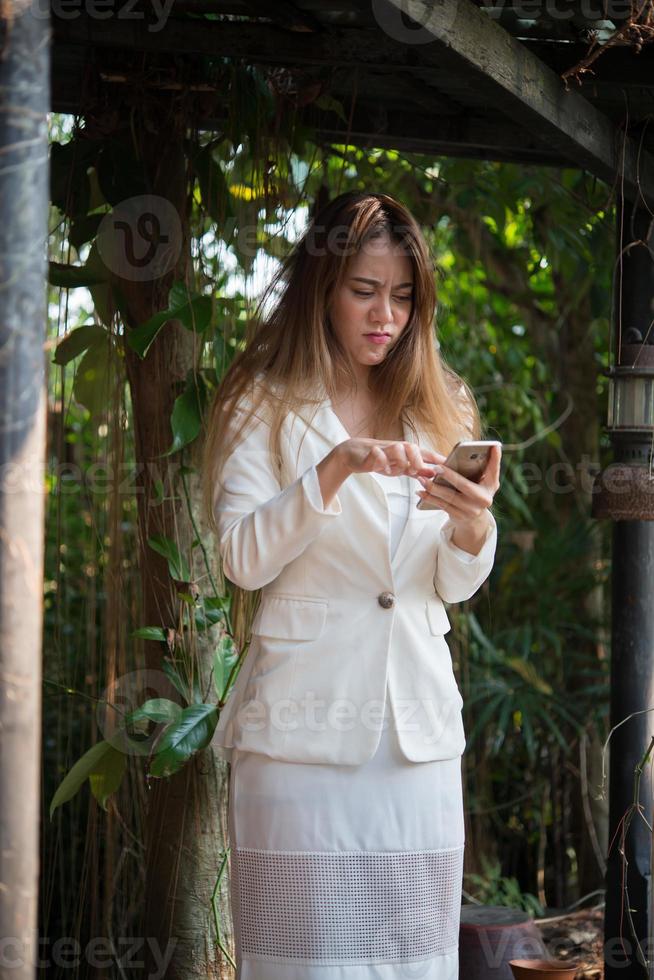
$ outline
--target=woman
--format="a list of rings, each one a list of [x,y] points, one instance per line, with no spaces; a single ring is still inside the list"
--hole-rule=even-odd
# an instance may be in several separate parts
[[[468,599],[489,576],[498,532],[489,508],[499,484],[500,452],[495,448],[479,485],[443,468],[452,488],[433,487],[429,480],[457,440],[479,436],[479,414],[468,387],[440,358],[432,335],[435,299],[433,262],[417,223],[403,206],[385,194],[347,193],[330,202],[315,218],[263,298],[262,307],[277,285],[281,293],[223,379],[212,408],[205,457],[205,503],[214,520],[225,574],[245,594],[262,589],[246,660],[221,716],[213,744],[231,761],[229,814],[232,902],[239,979],[244,980],[455,980],[458,976],[458,940],[464,833],[460,760],[465,744],[460,699],[445,635],[450,626],[443,603]],[[427,496],[437,509],[416,509],[417,500]]]

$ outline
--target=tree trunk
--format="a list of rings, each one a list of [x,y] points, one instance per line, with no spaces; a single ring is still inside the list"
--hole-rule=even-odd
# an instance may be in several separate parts
[[[3,962],[0,972],[19,980],[35,976],[39,862],[42,622],[44,529],[44,476],[46,397],[43,347],[46,335],[46,252],[48,205],[49,22],[45,10],[35,16],[31,5],[15,3],[0,20],[0,734],[2,745],[0,752],[0,934]]]
[[[211,899],[222,855],[227,766],[207,748],[175,775],[150,782],[145,827],[146,867],[143,952],[150,975],[175,980],[220,978],[224,959],[217,950]],[[160,457],[172,445],[171,415],[175,399],[182,392],[188,371],[197,366],[201,344],[195,335],[174,320],[163,328],[142,361],[126,343],[124,349],[133,410],[137,472],[139,548],[145,626],[177,627],[179,619],[179,600],[165,560],[148,546],[148,537],[163,535],[177,543],[181,553],[189,558],[194,534],[191,518],[179,476],[180,454]],[[120,280],[120,289],[126,303],[129,323],[133,328],[164,308],[172,280],[187,280],[190,254],[188,224],[189,188],[188,169],[181,138],[163,128],[155,140],[150,132],[142,148],[152,193],[172,202],[182,221],[182,253],[176,268],[155,282]],[[180,700],[162,673],[162,644],[146,643],[146,669],[156,672],[160,682],[155,696]],[[199,639],[194,654],[201,679],[208,678],[213,651]],[[162,480],[166,499],[160,502],[154,481]],[[205,542],[209,539],[206,529],[199,528]],[[224,919],[226,892],[221,892]],[[229,923],[223,924],[229,936]]]

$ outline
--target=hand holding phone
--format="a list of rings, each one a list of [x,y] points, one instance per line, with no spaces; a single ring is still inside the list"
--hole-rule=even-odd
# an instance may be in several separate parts
[[[489,459],[492,446],[496,445],[501,447],[502,443],[497,440],[464,440],[457,443],[453,448],[443,464],[475,483],[479,481],[485,469]],[[440,504],[421,498],[416,505],[418,509],[441,509]],[[452,487],[451,483],[441,475],[437,474],[432,480],[432,484]]]

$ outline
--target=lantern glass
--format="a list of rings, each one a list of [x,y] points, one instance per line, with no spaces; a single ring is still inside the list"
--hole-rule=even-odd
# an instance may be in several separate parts
[[[608,427],[612,429],[625,429],[654,430],[654,376],[616,376],[611,379],[609,387],[608,420]]]

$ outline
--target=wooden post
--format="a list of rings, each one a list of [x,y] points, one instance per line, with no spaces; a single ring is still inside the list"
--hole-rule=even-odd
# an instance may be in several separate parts
[[[622,822],[637,801],[645,819],[652,823],[652,792],[650,766],[638,781],[634,776],[654,730],[654,648],[654,603],[651,596],[654,573],[654,487],[650,475],[653,418],[646,399],[639,397],[624,398],[624,392],[615,401],[615,417],[623,426],[610,429],[616,461],[599,474],[594,487],[593,516],[612,519],[612,626],[610,727],[620,726],[611,737],[609,775],[609,840],[612,844],[607,862],[605,929],[605,980],[643,980],[649,975],[643,961],[653,958],[649,917],[652,835],[641,816],[634,812],[625,839],[621,840]],[[616,263],[614,351],[613,364],[622,377],[625,371],[631,383],[654,369],[654,338],[650,329],[654,296],[654,271],[651,214],[645,209],[618,199],[616,243],[619,257]],[[625,425],[633,414],[633,426]]]
[[[15,0],[0,6],[0,741],[0,975],[19,980],[35,977],[38,949],[36,938],[39,855],[41,709],[41,667],[44,515],[44,461],[46,401],[44,359],[46,308],[46,251],[48,208],[49,19],[45,7]]]

